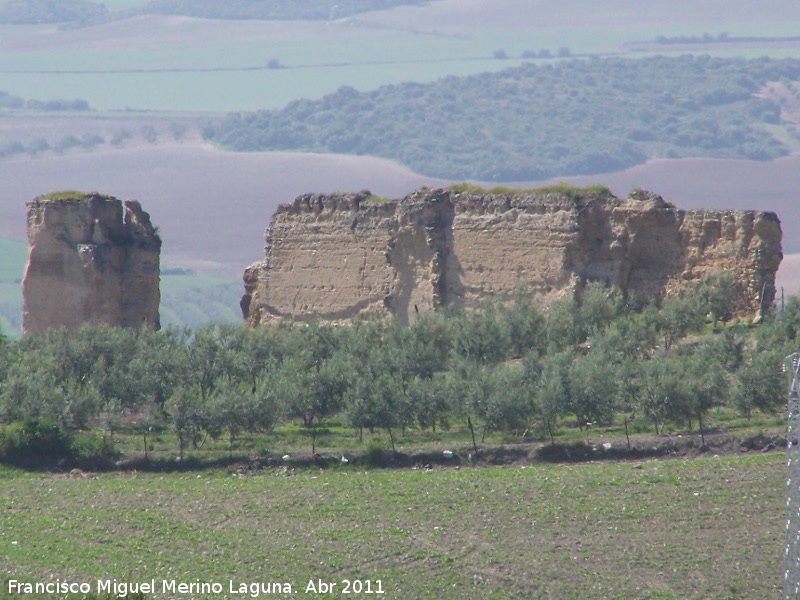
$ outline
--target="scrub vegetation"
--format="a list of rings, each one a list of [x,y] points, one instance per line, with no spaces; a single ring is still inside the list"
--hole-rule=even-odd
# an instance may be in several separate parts
[[[562,182],[534,188],[521,189],[502,186],[497,186],[487,189],[477,185],[464,182],[450,185],[449,188],[454,191],[493,194],[523,194],[528,193],[542,195],[552,194],[565,197],[574,201],[585,199],[603,199],[613,196],[612,191],[605,185],[597,184],[581,187]]]

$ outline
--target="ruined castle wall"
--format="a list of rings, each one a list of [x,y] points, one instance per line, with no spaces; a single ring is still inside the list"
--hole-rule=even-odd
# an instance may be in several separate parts
[[[508,298],[524,285],[529,293],[545,302],[568,292],[573,277],[569,267],[569,248],[575,242],[577,210],[574,204],[560,197],[514,196],[484,196],[472,193],[456,195],[456,212],[453,224],[453,254],[455,258],[449,265],[449,301],[469,306],[491,297]]]
[[[545,303],[578,292],[587,281],[600,281],[620,287],[624,292],[644,300],[681,292],[713,273],[732,272],[739,292],[738,314],[753,314],[774,300],[774,278],[782,256],[780,223],[774,214],[754,211],[680,211],[657,196],[641,191],[624,200],[599,190],[571,194],[551,193],[488,194],[466,191],[422,189],[399,201],[377,205],[354,196],[305,196],[278,210],[267,233],[266,261],[252,266],[245,275],[246,293],[242,303],[246,321],[254,326],[276,316],[304,319],[340,320],[363,314],[392,314],[402,322],[412,322],[416,315],[450,304],[472,307],[488,299],[507,299],[523,287],[535,300]]]
[[[134,200],[126,200],[124,221],[125,239],[129,242],[124,255],[121,273],[121,311],[120,326],[137,328],[145,324],[158,328],[160,324],[159,310],[160,300],[160,249],[161,243],[150,221],[149,214],[142,210],[140,203]]]
[[[27,203],[27,217],[29,248],[23,283],[23,333],[41,333],[51,328],[63,327],[74,329],[86,322],[136,327],[146,324],[159,327],[159,259],[161,242],[150,223],[149,216],[137,202],[122,202],[117,199],[96,194],[86,196],[76,195],[53,198],[42,197]]]
[[[452,234],[453,206],[449,194],[432,192],[425,190],[411,195],[398,205],[395,216],[397,226],[389,242],[389,252],[388,256],[391,278],[387,309],[402,323],[406,324],[414,320],[419,312],[430,312],[442,306],[447,300],[445,287],[445,268],[452,255]]]
[[[682,246],[685,252],[685,265],[680,277],[672,282],[671,289],[685,288],[689,282],[696,281],[718,271],[734,273],[740,312],[755,312],[762,308],[771,306],[775,298],[775,275],[782,259],[780,222],[774,212],[738,211],[690,211],[685,213],[680,228]]]
[[[344,320],[363,314],[386,312],[385,299],[390,293],[392,274],[387,261],[388,243],[396,228],[394,203],[368,202],[367,198],[357,195],[301,195],[293,204],[282,206],[275,215],[266,235],[265,261],[251,267],[248,288],[250,298],[242,302],[252,307],[253,315],[248,321],[265,322],[275,318],[291,316],[296,319]]]

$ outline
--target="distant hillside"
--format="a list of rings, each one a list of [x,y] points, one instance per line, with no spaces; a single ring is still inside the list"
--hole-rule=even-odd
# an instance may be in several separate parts
[[[296,100],[281,110],[231,114],[216,126],[205,129],[206,138],[232,150],[292,150],[370,155],[397,160],[425,175],[453,179],[474,179],[490,181],[538,180],[559,176],[605,173],[640,164],[653,157],[710,157],[767,160],[787,154],[800,140],[795,124],[782,121],[780,103],[759,93],[768,82],[800,80],[800,59],[683,57],[654,57],[634,60],[618,58],[545,62],[467,77],[448,77],[429,84],[405,83],[362,93],[347,86],[317,101]]]
[[[204,18],[250,20],[248,19],[271,20],[332,20],[370,11],[389,9],[404,5],[425,5],[428,1],[416,0],[272,0],[228,0],[224,2],[217,0],[153,0],[139,11],[145,13],[165,14]]]
[[[87,24],[114,18],[123,18],[143,14],[160,14],[213,19],[248,20],[332,20],[370,11],[389,9],[404,5],[426,5],[427,1],[419,0],[225,0],[153,0],[144,6],[114,13],[110,12],[104,3],[87,0],[8,0],[0,5],[0,24],[82,23]]]
[[[86,21],[105,18],[108,11],[103,3],[86,0],[11,0],[0,4],[0,24],[28,24],[59,23],[81,21]]]

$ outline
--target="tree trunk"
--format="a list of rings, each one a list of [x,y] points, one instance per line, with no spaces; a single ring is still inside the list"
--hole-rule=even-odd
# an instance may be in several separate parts
[[[704,429],[703,425],[702,414],[698,412],[698,417],[700,432],[701,436],[702,448],[706,448],[706,446],[704,438]]]
[[[628,450],[630,453],[631,447],[628,428],[628,420],[629,419],[625,418],[624,422],[627,445]]]
[[[476,443],[475,435],[473,426],[471,420],[471,419],[468,415],[468,425],[470,430],[473,443],[473,448],[476,456],[477,458],[478,453],[478,449]]]
[[[393,454],[396,454],[394,438],[393,437],[392,431],[390,427],[386,427],[387,431],[390,437],[390,440]]]
[[[312,458],[316,459],[316,445],[317,429],[315,426],[312,431]]]

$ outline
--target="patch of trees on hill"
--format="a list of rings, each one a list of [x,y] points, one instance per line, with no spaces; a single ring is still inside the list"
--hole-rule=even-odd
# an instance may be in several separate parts
[[[29,429],[56,431],[43,420],[71,433],[98,422],[112,434],[129,415],[137,415],[144,429],[155,424],[172,428],[181,454],[207,435],[234,443],[243,432],[269,432],[279,423],[295,419],[310,428],[336,414],[358,434],[378,428],[387,432],[392,442],[407,430],[438,430],[456,422],[469,423],[476,437],[494,431],[534,431],[549,441],[566,420],[576,428],[611,423],[621,411],[658,433],[669,423],[705,430],[708,411],[726,404],[748,418],[753,411],[776,412],[784,407],[785,377],[781,370],[783,357],[796,349],[800,327],[800,298],[791,298],[784,310],[754,329],[744,324],[714,327],[712,322],[729,320],[732,301],[729,277],[703,283],[693,295],[638,307],[602,284],[588,284],[580,302],[566,298],[543,312],[520,295],[508,305],[488,305],[471,313],[428,313],[406,328],[391,320],[359,321],[346,328],[319,324],[253,328],[215,324],[190,332],[111,329],[86,326],[71,334],[61,330],[0,345],[0,422],[0,458],[24,455],[23,433]]]
[[[71,134],[52,142],[42,137],[24,140],[6,138],[0,142],[0,159],[18,154],[27,153],[33,156],[47,151],[54,150],[60,152],[76,147],[91,148],[105,142],[104,138],[98,134],[86,133],[79,138]],[[84,112],[92,110],[87,100],[79,99],[68,100],[64,99],[42,100],[28,99],[0,90],[0,117],[15,111],[70,112]],[[0,317],[4,307],[0,306]]]
[[[723,32],[715,36],[706,32],[699,36],[666,36],[660,35],[656,37],[655,42],[659,44],[667,45],[682,44],[745,43],[786,42],[792,42],[800,40],[799,36],[778,36],[774,37],[752,36],[730,36],[727,32]]]
[[[90,105],[86,100],[80,99],[68,100],[62,99],[58,99],[46,101],[31,99],[26,99],[6,92],[0,89],[0,112],[4,109],[22,109],[48,111],[86,111],[90,110]]]
[[[399,160],[421,174],[455,180],[515,181],[536,180],[558,176],[611,172],[639,164],[652,157],[711,157],[768,160],[788,153],[787,146],[771,135],[768,127],[781,124],[781,106],[756,94],[768,82],[800,79],[800,59],[686,57],[655,57],[635,60],[618,58],[558,61],[540,65],[528,64],[498,72],[464,77],[451,76],[429,84],[409,83],[389,85],[364,93],[347,86],[319,100],[297,100],[279,110],[232,114],[205,132],[207,138],[227,148],[238,150],[292,150],[370,155]]]

